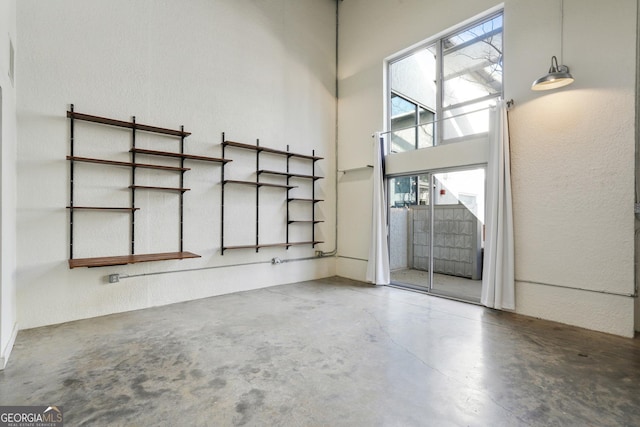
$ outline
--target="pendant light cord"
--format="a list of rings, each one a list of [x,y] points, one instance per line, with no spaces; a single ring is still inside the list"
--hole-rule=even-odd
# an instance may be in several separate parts
[[[564,0],[560,0],[561,18],[561,36],[560,57],[560,64],[564,64],[563,48],[564,40]]]

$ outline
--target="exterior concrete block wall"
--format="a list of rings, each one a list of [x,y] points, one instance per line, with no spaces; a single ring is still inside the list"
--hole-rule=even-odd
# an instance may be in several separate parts
[[[439,205],[434,207],[434,243],[433,247],[434,267],[434,272],[469,278],[476,280],[481,278],[481,264],[482,260],[481,239],[481,231],[482,225],[474,215],[462,204],[455,205]],[[429,270],[429,246],[430,210],[428,206],[415,206],[410,209],[413,223],[413,269]]]

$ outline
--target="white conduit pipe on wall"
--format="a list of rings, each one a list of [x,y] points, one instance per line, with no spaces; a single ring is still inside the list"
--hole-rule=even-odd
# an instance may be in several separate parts
[[[634,207],[635,219],[635,235],[634,242],[635,246],[634,273],[634,297],[638,297],[639,292],[640,270],[640,242],[639,238],[640,232],[640,132],[639,128],[640,124],[640,97],[636,96],[635,115],[635,203]],[[640,1],[638,1],[636,15],[636,70],[635,91],[636,95],[640,89]]]
[[[335,25],[336,25],[335,36],[335,115],[334,145],[335,177],[335,208],[334,229],[334,249],[330,251],[317,251],[316,254],[319,257],[328,257],[333,256],[338,257],[338,199],[339,201],[338,192],[338,132],[339,84],[338,77],[339,55],[338,51],[339,45],[339,2],[343,0],[336,0],[336,8]]]
[[[264,264],[273,264],[275,265],[285,263],[320,259],[317,257],[310,257],[290,259],[282,259],[275,257],[267,261],[260,261],[245,263],[223,265],[204,267],[189,269],[172,270],[128,275],[115,273],[108,276],[110,282],[114,283],[122,279],[141,277],[176,273],[180,273],[215,269]]]
[[[525,280],[516,278],[515,281],[517,282],[526,283],[545,286],[566,289],[580,291],[595,293],[610,295],[615,296],[625,297],[629,298],[629,297],[633,298],[637,297],[637,293],[619,293],[602,290],[584,288],[565,285],[547,283],[529,280]]]

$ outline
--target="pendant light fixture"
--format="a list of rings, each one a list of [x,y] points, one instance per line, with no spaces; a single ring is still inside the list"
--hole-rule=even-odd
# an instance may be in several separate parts
[[[571,75],[567,66],[562,65],[558,65],[556,56],[552,56],[551,62],[551,66],[548,73],[533,82],[531,89],[535,91],[543,91],[562,87],[571,84],[574,80],[573,76]]]
[[[534,81],[531,87],[532,90],[537,91],[541,91],[559,88],[571,84],[574,80],[574,79],[570,72],[568,67],[564,65],[559,65],[556,56],[552,56],[551,61],[551,66],[547,74]],[[561,7],[561,44],[560,48],[561,56],[562,61],[563,45],[564,8],[563,5],[563,0],[560,1]]]

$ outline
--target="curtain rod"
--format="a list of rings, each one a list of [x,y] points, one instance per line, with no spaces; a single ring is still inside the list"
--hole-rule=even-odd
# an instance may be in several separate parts
[[[394,132],[410,129],[432,124],[446,120],[448,120],[467,115],[487,110],[495,106],[489,106],[467,112],[466,112],[451,116],[438,119],[428,122],[397,129],[386,131],[376,133],[372,134],[372,139],[377,134],[381,136]],[[509,99],[511,100],[506,101],[507,109],[511,109],[514,105],[513,99]]]

